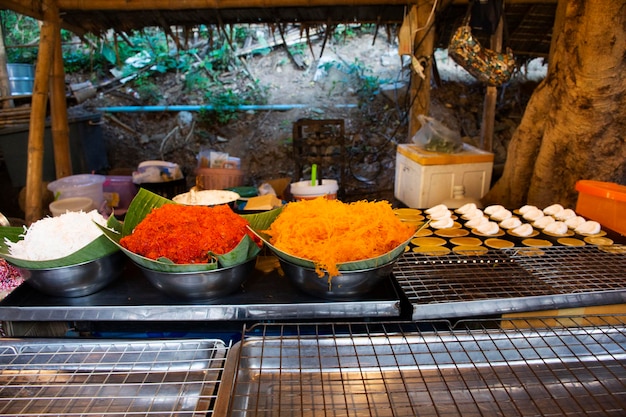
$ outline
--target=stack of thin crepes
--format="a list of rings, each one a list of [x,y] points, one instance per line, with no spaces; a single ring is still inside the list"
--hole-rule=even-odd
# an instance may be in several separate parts
[[[415,226],[402,222],[393,212],[391,205],[386,201],[359,201],[351,203],[344,203],[338,200],[330,200],[323,198],[289,203],[265,232],[270,236],[270,243],[280,250],[290,255],[313,261],[320,276],[324,274],[324,270],[331,276],[339,276],[338,264],[374,258],[389,252],[408,240],[415,232]]]

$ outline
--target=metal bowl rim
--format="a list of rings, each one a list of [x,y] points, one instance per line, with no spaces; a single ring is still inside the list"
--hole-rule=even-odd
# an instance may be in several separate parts
[[[69,265],[55,267],[39,268],[35,268],[25,267],[14,265],[15,268],[23,270],[34,271],[42,271],[40,272],[49,271],[53,271],[63,269],[67,269],[86,265],[97,261],[102,260],[117,254],[121,254],[121,251],[114,251],[116,252],[109,253],[105,255],[93,259],[78,263]],[[45,261],[53,261],[54,259],[50,260]],[[32,262],[38,262],[36,261],[29,261]],[[7,262],[11,262],[7,260]]]
[[[390,261],[375,267],[366,269],[350,270],[343,270],[339,269],[340,275],[355,273],[364,273],[374,271],[385,267],[390,266],[395,263],[401,255]],[[283,258],[279,257],[279,261],[287,264],[291,266],[297,267],[307,271],[316,271],[316,269],[303,266],[288,261]],[[326,270],[322,270],[327,274],[328,273]]]
[[[211,273],[217,273],[230,270],[247,264],[255,260],[256,256],[255,256],[241,263],[234,265],[226,267],[208,270],[195,271],[183,272],[169,272],[159,271],[155,269],[148,268],[135,262],[133,262],[136,266],[143,270],[153,273],[168,275],[176,276],[177,275],[204,274]]]

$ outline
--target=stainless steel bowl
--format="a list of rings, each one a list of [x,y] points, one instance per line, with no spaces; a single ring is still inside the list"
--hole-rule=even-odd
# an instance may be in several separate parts
[[[79,264],[63,267],[40,269],[32,269],[20,267],[16,267],[19,271],[27,284],[48,295],[62,297],[79,297],[89,295],[101,290],[115,280],[120,275],[127,257],[120,251],[97,259]]]
[[[210,299],[221,297],[232,293],[238,289],[248,277],[254,267],[256,258],[252,258],[244,263],[230,267],[223,268],[202,272],[176,273],[155,271],[138,265],[145,277],[157,288],[166,294],[174,298],[187,300]]]
[[[341,271],[341,275],[332,277],[329,282],[329,277],[327,273],[320,277],[314,269],[296,265],[281,258],[278,259],[285,274],[292,282],[296,287],[302,291],[314,296],[327,299],[354,299],[365,295],[371,291],[382,279],[391,275],[395,260],[375,268],[365,270],[345,271]]]

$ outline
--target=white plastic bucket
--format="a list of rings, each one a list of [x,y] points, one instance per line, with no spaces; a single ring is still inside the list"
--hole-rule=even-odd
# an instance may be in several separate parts
[[[53,217],[57,217],[68,212],[89,212],[95,208],[93,201],[87,197],[72,197],[54,201],[48,206]]]
[[[55,200],[59,200],[74,197],[85,197],[90,198],[98,209],[102,206],[104,201],[103,186],[106,177],[102,175],[90,174],[80,174],[61,178],[48,184],[48,188],[53,194]]]
[[[328,179],[323,179],[322,184],[316,185],[311,185],[311,180],[297,182],[291,184],[290,191],[296,201],[313,199],[324,196],[326,199],[333,200],[337,198],[338,184],[336,180]]]

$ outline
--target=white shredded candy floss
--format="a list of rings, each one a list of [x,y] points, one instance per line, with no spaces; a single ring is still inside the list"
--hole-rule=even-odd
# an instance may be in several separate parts
[[[29,228],[24,228],[25,232],[21,241],[13,242],[5,239],[10,255],[16,258],[34,261],[52,260],[67,256],[86,246],[101,235],[102,231],[95,225],[94,221],[101,225],[106,226],[106,220],[96,209],[89,212],[67,212],[57,217],[46,217],[31,224]]]
[[[492,219],[496,221],[500,221],[505,220],[512,217],[512,212],[504,208],[502,208],[497,210],[491,214]]]
[[[480,233],[486,235],[493,235],[498,233],[500,229],[499,228],[498,224],[494,222],[488,221],[489,222],[480,225],[475,229]]]
[[[577,216],[574,210],[570,209],[565,209],[555,214],[556,219],[561,221],[565,221],[571,218],[573,218]]]
[[[448,218],[444,218],[439,220],[434,221],[431,223],[431,227],[438,229],[442,229],[449,228],[453,227],[454,223],[453,219],[449,217]]]
[[[520,226],[522,223],[520,219],[516,217],[511,217],[507,219],[506,219],[501,222],[500,223],[500,227],[504,228],[505,229],[513,229]]]
[[[574,229],[579,226],[583,224],[586,220],[584,217],[580,216],[576,216],[565,221],[566,225],[570,228]]]
[[[468,213],[477,209],[477,207],[475,203],[466,203],[457,209],[457,212],[462,215]]]
[[[601,230],[601,224],[595,221],[585,221],[584,223],[578,226],[575,230],[575,232],[583,234],[591,234],[591,235],[599,233]]]
[[[556,222],[556,221],[553,217],[549,216],[543,216],[533,222],[533,226],[538,228],[540,229],[544,229],[551,224]]]
[[[526,237],[526,236],[530,236],[533,232],[533,227],[529,224],[525,223],[518,227],[513,229],[512,232],[516,235]]]
[[[490,215],[491,215],[500,210],[504,209],[505,208],[501,205],[491,205],[484,208],[486,209],[483,210],[485,214]]]
[[[526,212],[523,216],[523,218],[529,221],[535,221],[544,216],[544,215],[543,211],[537,208],[538,209],[532,209]]]
[[[443,212],[448,210],[448,208],[447,206],[443,204],[438,204],[440,205],[436,205],[424,211],[428,214],[434,214]]]
[[[558,235],[562,235],[567,233],[568,229],[567,225],[563,222],[559,221],[556,221],[546,226],[544,230],[549,233],[552,233]]]
[[[560,211],[564,210],[564,207],[562,205],[558,204],[553,204],[543,209],[543,213],[547,215],[554,215],[560,212]]]
[[[476,217],[466,222],[466,226],[470,228],[476,228],[481,225],[485,224],[489,222],[489,219],[486,217],[481,215],[480,217]]]
[[[466,220],[471,220],[480,217],[484,217],[484,214],[482,210],[477,208],[463,214],[462,218],[464,218]]]
[[[524,205],[518,210],[521,215],[522,213],[522,215],[528,212],[529,211],[537,209],[537,207],[533,205]]]

